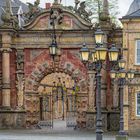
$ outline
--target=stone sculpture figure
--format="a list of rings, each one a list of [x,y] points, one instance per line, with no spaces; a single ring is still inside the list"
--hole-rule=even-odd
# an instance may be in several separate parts
[[[87,21],[91,22],[90,21],[89,17],[91,14],[92,13],[88,13],[86,10],[86,8],[85,1],[84,1],[80,3],[80,7],[77,9],[76,13]]]
[[[24,51],[17,51],[17,69],[19,70],[23,70],[24,57],[23,52]]]
[[[35,4],[27,3],[28,4],[29,12],[26,14],[27,18],[26,22],[30,21],[32,19],[38,14],[40,13],[40,7],[39,9],[40,0],[37,0],[33,3]]]

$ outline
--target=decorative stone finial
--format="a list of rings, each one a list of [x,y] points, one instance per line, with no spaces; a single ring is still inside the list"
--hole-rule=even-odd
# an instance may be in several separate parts
[[[5,9],[1,8],[3,9],[3,14],[2,12],[1,18],[3,22],[3,26],[10,27],[12,26],[12,21],[11,20],[12,16],[10,15],[12,15],[11,10],[11,1],[10,0],[6,0],[6,5]]]
[[[108,0],[104,0],[103,3],[103,10],[100,15],[100,20],[107,21],[109,18],[109,11]]]
[[[107,14],[105,15],[109,15],[109,5],[108,7],[109,3],[108,5],[108,0],[104,0],[103,5],[103,12]]]
[[[54,3],[52,4],[58,4],[58,0],[54,0]]]
[[[103,9],[99,16],[99,24],[101,28],[109,28],[107,29],[112,28],[112,26],[109,13],[109,7],[108,0],[104,0],[103,3]]]

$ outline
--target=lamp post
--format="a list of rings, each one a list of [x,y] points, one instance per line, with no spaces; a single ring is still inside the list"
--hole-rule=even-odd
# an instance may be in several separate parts
[[[121,59],[119,62],[119,71],[115,72],[117,71],[112,70],[111,73],[111,78],[113,79],[118,78],[118,82],[120,90],[120,125],[119,134],[120,135],[116,136],[116,140],[121,140],[119,139],[123,140],[127,140],[128,138],[127,134],[124,129],[124,124],[123,109],[123,102],[124,104],[123,100],[124,92],[123,94],[124,86],[127,80],[125,79],[132,80],[134,77],[134,72],[133,70],[129,70],[127,73],[125,70],[125,60]]]
[[[96,47],[95,49],[90,51],[86,46],[84,43],[83,47],[80,51],[82,60],[85,64],[86,63],[89,61],[90,55],[91,53],[91,55],[95,70],[96,70],[97,87],[96,100],[97,111],[96,120],[96,140],[102,140],[103,133],[102,126],[101,109],[101,69],[103,68],[103,64],[106,59],[107,53],[109,54],[109,60],[112,61],[117,61],[118,57],[118,53],[119,53],[118,49],[113,45],[114,46],[110,49],[107,49],[107,48],[103,46],[104,34],[101,29],[97,29],[97,31],[95,33],[95,37]]]
[[[57,40],[56,33],[56,26],[62,24],[63,18],[63,12],[61,8],[59,7],[56,8],[55,4],[56,6],[58,3],[58,1],[56,0],[54,3],[54,4],[51,9],[50,12],[50,24],[52,27],[52,41],[49,47],[50,54],[53,58],[54,60],[54,58],[57,54],[58,47],[57,42],[57,41],[56,38]]]
[[[50,55],[52,55],[52,56],[54,60],[54,57],[57,53],[57,47],[58,49],[57,44],[56,37],[55,24],[55,17],[52,17],[51,20],[51,24],[53,28],[52,41],[52,42],[49,47]],[[51,17],[51,16],[50,15],[50,17]]]

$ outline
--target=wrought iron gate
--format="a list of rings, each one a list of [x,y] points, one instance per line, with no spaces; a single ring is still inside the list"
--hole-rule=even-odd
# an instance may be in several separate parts
[[[52,93],[49,94],[45,95],[42,97],[41,98],[42,101],[41,102],[42,109],[41,114],[41,120],[39,124],[41,127],[53,128],[53,105],[52,96],[53,98]]]
[[[42,100],[41,107],[42,109],[40,125],[45,127],[52,128],[53,128],[53,122],[55,118],[55,112],[58,108],[55,108],[55,103],[58,102],[62,102],[62,113],[63,111],[62,120],[66,120],[66,125],[67,127],[71,127],[75,128],[76,126],[76,118],[77,114],[76,105],[77,96],[75,90],[76,89],[65,89],[67,88],[61,85],[62,86],[60,86],[42,85],[45,87],[52,87],[52,92],[50,93],[46,93],[46,94],[41,96]],[[56,109],[54,111],[54,108]]]
[[[76,123],[76,118],[77,114],[76,107],[76,102],[77,98],[76,100],[76,94],[72,91],[69,93],[67,93],[67,102],[66,106],[67,104],[66,111],[66,125],[67,127],[71,127],[75,128],[77,124]]]

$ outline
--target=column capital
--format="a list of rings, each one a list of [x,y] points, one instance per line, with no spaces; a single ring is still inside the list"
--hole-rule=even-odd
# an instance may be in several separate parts
[[[12,52],[12,49],[8,48],[0,48],[0,51],[3,53],[8,53]]]
[[[10,89],[10,83],[3,83],[2,85],[2,89]]]
[[[88,74],[96,74],[96,71],[94,70],[90,70],[89,69]]]

